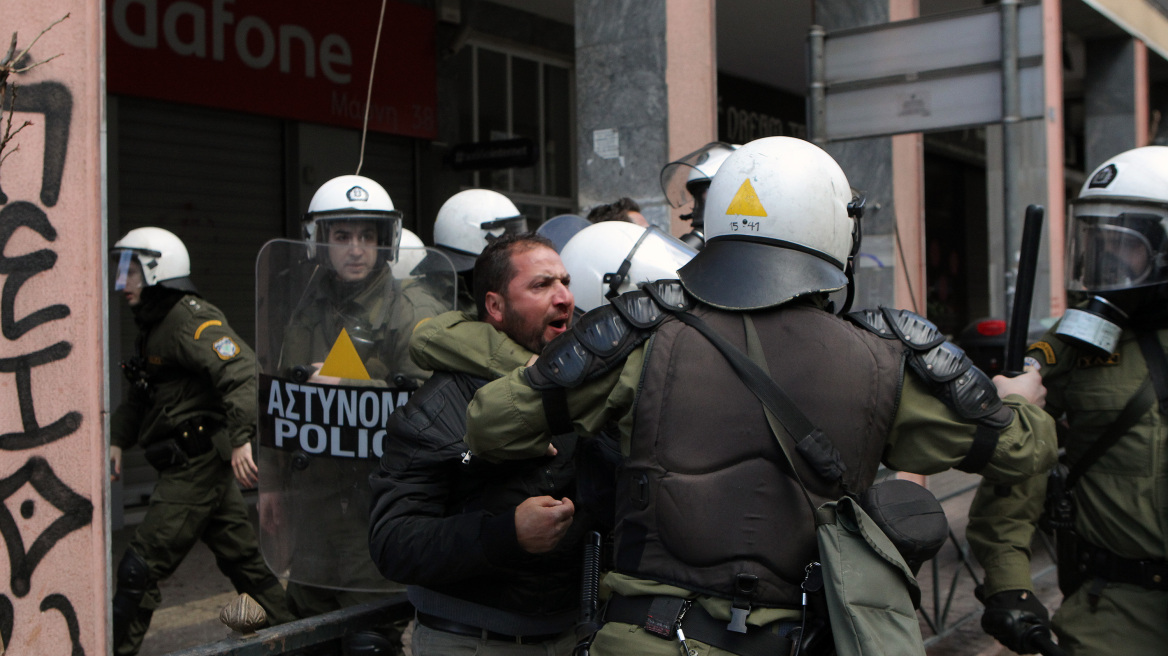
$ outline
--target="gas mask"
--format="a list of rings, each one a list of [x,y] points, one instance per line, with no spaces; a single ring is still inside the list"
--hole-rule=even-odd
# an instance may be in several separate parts
[[[1080,348],[1105,356],[1114,352],[1118,344],[1119,338],[1127,324],[1128,315],[1117,306],[1101,296],[1096,295],[1091,297],[1088,303],[1081,309],[1067,309],[1055,333],[1066,342]]]

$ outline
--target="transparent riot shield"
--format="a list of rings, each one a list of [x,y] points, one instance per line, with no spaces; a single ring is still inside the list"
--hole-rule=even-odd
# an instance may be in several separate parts
[[[420,320],[453,309],[459,283],[452,264],[442,252],[430,249],[387,248],[357,244],[334,246],[276,239],[263,246],[257,260],[256,350],[259,372],[258,396],[261,548],[268,565],[276,575],[307,586],[373,592],[395,589],[382,577],[371,560],[368,547],[369,475],[376,471],[385,446],[387,421],[429,374],[411,362],[407,346],[412,329]]]

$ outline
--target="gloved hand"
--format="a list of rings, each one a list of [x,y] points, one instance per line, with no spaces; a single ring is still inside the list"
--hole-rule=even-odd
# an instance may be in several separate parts
[[[1035,639],[1040,636],[1049,638],[1050,634],[1048,611],[1032,592],[1024,590],[1011,590],[997,593],[984,600],[986,608],[981,620],[982,628],[1009,649],[1020,654],[1031,654],[1039,652]]]

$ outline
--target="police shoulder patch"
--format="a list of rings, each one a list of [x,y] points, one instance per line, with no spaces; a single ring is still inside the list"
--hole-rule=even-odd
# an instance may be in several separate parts
[[[239,347],[230,337],[224,336],[214,342],[212,347],[221,360],[226,360],[230,359],[239,353]]]
[[[1051,344],[1045,341],[1039,341],[1030,345],[1027,349],[1027,352],[1037,350],[1042,353],[1045,360],[1045,364],[1050,365],[1056,365],[1056,358],[1054,350]]]

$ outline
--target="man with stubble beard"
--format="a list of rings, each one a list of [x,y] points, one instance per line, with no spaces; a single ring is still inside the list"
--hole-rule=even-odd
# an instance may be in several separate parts
[[[466,409],[477,388],[529,362],[550,340],[570,328],[574,304],[567,273],[551,242],[542,237],[529,234],[498,238],[485,248],[474,266],[476,316],[453,311],[420,323],[411,337],[410,354],[417,365],[435,373],[387,425],[389,434],[379,473],[372,476],[373,502],[370,524],[370,553],[386,578],[408,584],[408,594],[417,611],[412,654],[570,654],[576,642],[572,630],[578,611],[581,542],[590,522],[575,507],[574,434],[554,438],[555,454],[518,465],[493,465],[471,455],[464,441]]]

